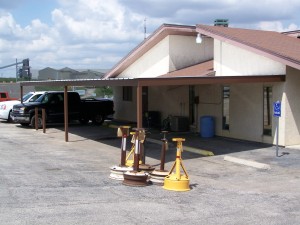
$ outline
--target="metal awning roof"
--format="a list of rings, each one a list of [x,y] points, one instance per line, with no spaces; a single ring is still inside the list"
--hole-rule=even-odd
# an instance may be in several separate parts
[[[211,76],[207,75],[205,76],[200,76],[186,77],[188,76],[180,77],[166,77],[144,78],[121,78],[99,79],[85,79],[63,80],[55,80],[33,81],[24,81],[20,82],[20,86],[84,86],[159,86],[182,85],[189,85],[212,84],[221,84],[244,83],[256,83],[279,82],[285,82],[285,75],[270,75],[248,76]]]
[[[65,80],[57,80],[35,81],[26,81],[20,82],[21,94],[21,100],[22,98],[23,86],[57,86],[64,87],[64,91],[65,99],[64,103],[65,125],[65,141],[68,142],[68,120],[66,116],[68,113],[67,86],[72,86],[135,86],[137,91],[137,127],[142,128],[142,86],[159,86],[182,85],[189,85],[212,84],[223,84],[246,83],[260,83],[281,82],[285,82],[285,75],[252,76],[225,76],[203,75],[204,76],[178,77],[167,77],[145,78],[138,78],[130,79],[126,78],[120,79],[121,78],[98,79],[87,79]]]

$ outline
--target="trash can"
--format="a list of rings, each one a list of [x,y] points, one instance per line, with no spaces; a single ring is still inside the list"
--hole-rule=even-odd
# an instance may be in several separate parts
[[[211,116],[202,116],[200,119],[200,131],[201,137],[208,138],[213,137],[215,134],[215,122],[213,117]]]

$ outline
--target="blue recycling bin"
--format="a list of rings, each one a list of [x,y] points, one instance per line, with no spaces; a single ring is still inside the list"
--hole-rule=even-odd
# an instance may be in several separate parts
[[[202,116],[200,119],[200,133],[201,137],[207,138],[214,137],[215,135],[215,124],[214,117],[210,116]]]

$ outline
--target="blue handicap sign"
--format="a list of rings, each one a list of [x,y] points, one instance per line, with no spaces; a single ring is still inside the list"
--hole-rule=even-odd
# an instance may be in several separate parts
[[[277,101],[273,103],[273,110],[274,108],[273,115],[275,117],[281,117],[281,102],[279,101]]]

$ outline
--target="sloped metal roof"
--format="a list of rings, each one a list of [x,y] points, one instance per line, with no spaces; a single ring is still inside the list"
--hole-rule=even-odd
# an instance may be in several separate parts
[[[299,39],[293,38],[281,33],[271,31],[255,30],[235,28],[214,26],[211,26],[199,24],[196,27],[196,31],[200,33],[231,44],[251,51],[295,68],[300,69],[300,43]]]

